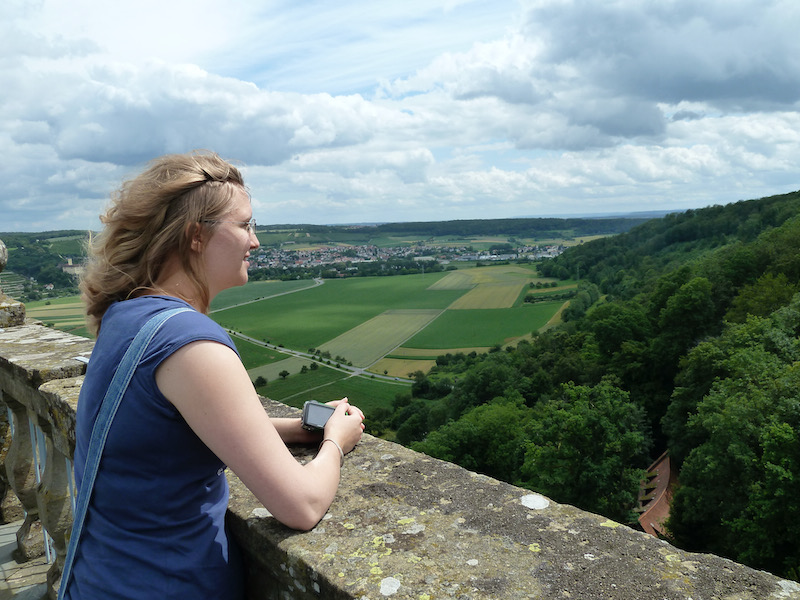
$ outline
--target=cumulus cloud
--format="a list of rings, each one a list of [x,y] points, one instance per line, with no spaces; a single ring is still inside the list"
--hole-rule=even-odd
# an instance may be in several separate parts
[[[800,6],[789,0],[666,1],[500,0],[421,2],[365,8],[354,0],[321,7],[278,2],[232,9],[224,14],[230,26],[216,36],[215,5],[208,0],[170,4],[172,18],[153,24],[131,9],[122,20],[98,0],[75,0],[87,16],[84,20],[51,4],[10,0],[0,13],[0,149],[5,157],[0,203],[5,230],[96,226],[96,216],[112,188],[150,157],[204,147],[244,163],[258,219],[267,222],[345,222],[573,214],[692,207],[795,190],[799,134],[800,42],[794,32],[800,19]]]

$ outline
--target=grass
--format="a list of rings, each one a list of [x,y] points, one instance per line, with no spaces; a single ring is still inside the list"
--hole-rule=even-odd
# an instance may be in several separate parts
[[[88,240],[88,234],[76,235],[49,239],[50,247],[51,251],[58,254],[70,256],[83,256],[86,252],[86,247]]]
[[[385,357],[378,361],[369,368],[369,371],[379,374],[383,374],[394,377],[409,378],[409,375],[417,371],[421,371],[427,373],[432,367],[436,365],[436,360],[429,357],[423,358],[407,358]]]
[[[29,302],[25,304],[26,316],[33,319],[39,320],[47,325],[83,337],[92,338],[85,326],[85,318],[84,305],[81,301],[79,295]]]
[[[276,381],[281,378],[281,373],[286,372],[292,375],[300,374],[303,366],[310,367],[314,361],[312,359],[282,354],[282,358],[277,361],[248,368],[248,373],[253,381],[260,376],[265,378],[269,381]]]
[[[296,293],[272,298],[213,314],[213,318],[227,328],[245,332],[255,338],[301,350],[316,348],[387,310],[398,309],[444,309],[464,291],[449,290],[439,291],[426,289],[441,277],[441,273],[420,275],[326,280],[325,284]]]
[[[246,285],[225,290],[216,296],[211,304],[211,312],[221,311],[240,304],[308,288],[315,285],[314,280],[281,281],[257,281],[251,282]]]
[[[490,309],[447,311],[430,325],[408,341],[404,346],[410,348],[449,349],[475,347],[492,347],[529,334],[545,326],[561,306],[562,302],[542,302],[535,305],[526,305],[505,309]]]
[[[245,368],[249,369],[268,364],[273,364],[286,358],[286,355],[280,352],[248,341],[235,336],[234,341]]]
[[[296,395],[321,387],[326,386],[335,381],[347,377],[346,373],[321,365],[315,370],[310,370],[305,373],[282,378],[268,379],[268,384],[263,388],[258,388],[259,393],[266,395],[275,400],[284,401]],[[336,398],[321,396],[318,400],[327,401]]]
[[[306,373],[268,382],[267,386],[257,388],[258,393],[291,406],[300,408],[306,400],[315,400],[325,402],[347,397],[351,403],[362,409],[367,417],[377,408],[389,406],[397,394],[408,392],[408,384],[389,382],[383,380],[361,377],[354,377],[327,367],[321,366],[315,371],[310,370]]]
[[[261,340],[298,350],[320,349],[342,357],[377,374],[405,378],[415,370],[428,371],[439,354],[488,350],[493,346],[512,342],[557,321],[562,301],[520,304],[526,293],[541,293],[527,288],[529,282],[540,280],[532,267],[514,265],[467,267],[456,271],[399,276],[325,280],[322,286],[309,279],[288,282],[260,281],[222,292],[212,304],[212,317],[223,326]],[[408,391],[407,383],[353,376],[308,358],[294,357],[236,337],[236,344],[252,380],[264,375],[269,383],[259,393],[298,407],[307,399],[329,400],[347,396],[367,412],[391,402],[397,393]],[[29,315],[81,335],[87,335],[83,326],[83,307],[77,296],[27,304]],[[543,295],[575,286],[568,281],[557,288],[542,288]],[[278,374],[285,369],[291,374],[283,380]],[[301,374],[302,366],[318,365]]]

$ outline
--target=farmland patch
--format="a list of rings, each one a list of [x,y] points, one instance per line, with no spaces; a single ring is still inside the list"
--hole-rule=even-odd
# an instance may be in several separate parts
[[[478,285],[452,303],[448,308],[456,310],[475,309],[496,309],[511,308],[516,302],[527,283],[486,283]]]
[[[535,305],[526,305],[504,309],[452,310],[445,311],[441,316],[403,345],[408,348],[446,349],[476,347],[489,347],[503,344],[544,327],[561,306],[562,302],[542,302]]]
[[[291,281],[277,281],[271,280],[250,282],[246,285],[227,289],[218,294],[211,303],[211,312],[223,310],[244,303],[294,292],[313,287],[317,284],[313,279]]]
[[[26,316],[32,319],[39,320],[57,329],[85,337],[91,337],[86,329],[85,308],[78,295],[42,301],[30,302],[26,304]]]
[[[317,348],[387,310],[398,309],[432,309],[443,310],[462,292],[445,290],[431,291],[426,288],[444,275],[432,274],[406,276],[326,280],[325,284],[295,293],[275,297],[212,314],[213,318],[227,328],[242,331],[257,339],[304,351],[310,348]]]
[[[474,279],[469,270],[463,270],[461,271],[452,271],[429,287],[430,290],[463,290],[472,288],[475,284]]]
[[[516,283],[521,284],[540,279],[533,269],[516,265],[500,265],[463,269],[450,272],[444,277],[432,285],[430,289],[449,289],[453,290],[470,289],[480,284]]]
[[[315,372],[291,377],[284,380],[270,381],[266,387],[259,389],[259,393],[299,409],[307,399],[325,402],[348,397],[349,401],[364,412],[367,423],[377,408],[390,408],[393,400],[398,394],[407,393],[410,385],[407,381],[389,381],[378,378],[348,377],[331,370],[322,368]]]
[[[286,354],[274,349],[269,348],[259,344],[254,343],[240,337],[234,337],[235,344],[245,368],[250,369],[284,360],[287,356]]]
[[[406,341],[440,315],[442,311],[436,309],[404,310],[389,310],[351,329],[330,341],[319,346],[318,350],[327,351],[332,355],[345,357],[356,366],[365,367],[375,362]]]

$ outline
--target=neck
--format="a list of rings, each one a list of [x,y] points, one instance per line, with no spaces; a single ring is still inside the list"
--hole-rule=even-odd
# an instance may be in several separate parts
[[[158,279],[152,287],[145,288],[143,294],[162,295],[175,297],[184,300],[197,310],[204,313],[207,312],[208,307],[201,304],[200,294],[195,283],[186,276],[185,272],[181,270],[173,270]]]

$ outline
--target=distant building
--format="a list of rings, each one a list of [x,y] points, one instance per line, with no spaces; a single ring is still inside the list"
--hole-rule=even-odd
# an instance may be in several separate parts
[[[85,269],[85,264],[81,263],[79,264],[74,264],[72,258],[67,258],[67,263],[59,265],[62,271],[69,274],[74,276],[79,277],[84,273]]]
[[[664,526],[669,516],[671,499],[673,490],[677,483],[677,477],[672,467],[668,453],[664,452],[648,469],[646,478],[641,485],[637,512],[641,513],[638,519],[640,525],[645,532],[656,537],[667,538],[667,532]]]

